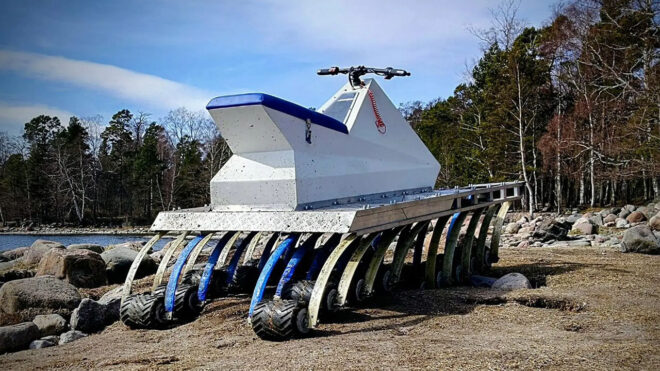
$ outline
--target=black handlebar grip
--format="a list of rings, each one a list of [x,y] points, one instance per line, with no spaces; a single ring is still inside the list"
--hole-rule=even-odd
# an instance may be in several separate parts
[[[318,75],[337,75],[339,71],[339,68],[337,67],[332,67],[328,69],[319,69],[317,72]]]

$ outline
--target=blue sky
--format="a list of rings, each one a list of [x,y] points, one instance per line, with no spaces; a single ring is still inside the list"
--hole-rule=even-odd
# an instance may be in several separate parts
[[[413,100],[425,101],[450,95],[457,84],[464,80],[466,66],[472,65],[481,53],[479,40],[469,32],[470,28],[487,28],[491,22],[489,8],[495,8],[499,2],[482,0],[446,1],[391,1],[387,0],[331,1],[45,1],[3,1],[0,7],[0,130],[18,136],[25,121],[41,113],[56,115],[66,123],[70,114],[83,117],[99,114],[107,121],[113,113],[123,108],[150,113],[154,119],[162,118],[169,110],[183,106],[192,110],[202,110],[209,99],[219,95],[253,91],[269,93],[306,106],[318,107],[345,82],[345,77],[317,77],[314,72],[320,67],[359,65],[405,68],[413,73],[411,77],[381,83],[395,104]],[[520,3],[519,15],[529,24],[539,26],[551,19],[553,0],[525,0]]]

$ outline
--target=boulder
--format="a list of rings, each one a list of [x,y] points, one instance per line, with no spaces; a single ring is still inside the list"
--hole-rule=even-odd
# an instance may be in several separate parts
[[[625,219],[619,218],[616,221],[616,225],[615,223],[616,228],[625,228],[628,226],[628,222]]]
[[[631,212],[624,208],[619,212],[618,217],[624,219],[629,215],[630,215]]]
[[[29,348],[30,349],[40,349],[50,347],[57,345],[57,343],[49,340],[39,339],[40,340],[35,340],[30,343]]]
[[[650,228],[655,231],[660,231],[660,214],[657,214],[650,219],[649,223],[648,223]]]
[[[106,311],[106,306],[88,298],[86,298],[81,301],[79,306],[72,313],[70,322],[72,330],[77,330],[86,333],[91,333],[99,331],[105,327],[106,321],[105,315]]]
[[[592,234],[597,233],[597,227],[592,223],[590,219],[584,217],[579,219],[573,224],[572,228],[572,232],[583,235],[588,235]]]
[[[650,213],[649,209],[648,208],[644,206],[641,206],[637,208],[635,212],[639,212],[643,214],[646,218],[647,219],[655,213]]]
[[[519,273],[510,273],[503,276],[498,279],[493,283],[492,288],[497,289],[507,290],[524,289],[528,289],[532,288],[531,284],[527,278],[523,275]]]
[[[616,222],[617,216],[613,214],[609,214],[603,218],[603,222],[605,223]]]
[[[106,306],[105,319],[106,324],[110,324],[119,320],[120,314],[120,310],[121,298],[123,291],[123,286],[118,286],[118,287],[108,292],[101,297],[98,301],[98,303]]]
[[[11,250],[5,251],[1,254],[0,255],[7,259],[9,261],[15,260],[23,257],[25,254],[29,249],[29,247],[19,247]]]
[[[566,239],[572,223],[566,222],[561,222],[549,219],[542,222],[535,230],[533,234],[533,238],[539,239],[544,242],[551,240],[561,241]]]
[[[634,210],[635,212],[636,207],[634,205],[628,204],[629,205],[625,205],[623,209],[624,209],[632,213]]]
[[[87,334],[75,330],[71,330],[62,334],[59,339],[59,345],[61,345],[72,342],[79,339],[87,336]]]
[[[104,249],[106,250],[110,250],[118,248],[126,248],[138,251],[143,247],[144,243],[145,242],[139,241],[132,241],[123,243],[119,244],[109,245]]]
[[[77,307],[81,300],[81,296],[76,288],[67,282],[58,279],[52,276],[41,276],[31,278],[15,280],[4,284],[0,289],[0,311],[9,314],[24,314],[25,317],[32,319],[35,315],[42,314],[58,313],[67,316],[71,311]]]
[[[58,335],[63,332],[67,329],[67,321],[61,315],[57,314],[50,314],[46,315],[38,315],[32,320],[39,329],[41,337],[53,335]]]
[[[525,240],[523,241],[521,241],[517,246],[517,248],[529,248],[530,246],[530,245],[529,241]]]
[[[566,218],[566,222],[570,223],[571,224],[575,223],[576,221],[582,217],[582,215],[578,214],[572,214]]]
[[[647,220],[646,216],[641,212],[639,211],[634,211],[626,217],[626,220],[630,223],[639,223]]]
[[[0,271],[0,281],[7,282],[19,279],[29,278],[35,276],[35,271],[30,270],[11,267],[11,268]]]
[[[106,272],[109,283],[123,283],[132,263],[137,256],[138,252],[127,247],[117,247],[110,250],[104,251],[101,255],[106,264]],[[136,274],[136,278],[140,278],[155,273],[157,269],[157,263],[149,256],[145,256],[140,265]]]
[[[44,255],[37,270],[37,276],[52,275],[58,278],[66,280],[76,287],[91,288],[107,285],[106,268],[105,262],[100,254],[86,249],[75,249],[71,250],[61,249],[52,249]]]
[[[516,222],[519,224],[524,224],[529,222],[529,221],[528,217],[524,216],[523,216]]]
[[[0,354],[8,352],[16,351],[28,348],[29,344],[35,339],[39,338],[39,331],[36,325],[31,322],[24,322],[15,325],[0,327]]]
[[[520,224],[516,223],[509,223],[505,228],[505,233],[512,234],[513,234],[517,233],[520,229],[521,228]]]
[[[624,233],[621,247],[623,252],[632,252],[650,254],[660,254],[660,241],[649,227],[645,225],[639,225],[628,229]]]
[[[39,239],[34,242],[24,255],[23,259],[25,263],[29,265],[34,264],[38,264],[43,256],[49,251],[54,248],[59,249],[66,249],[62,244],[56,242],[44,240]]]
[[[598,226],[603,226],[603,219],[601,215],[599,214],[597,214],[590,217],[589,220],[593,225]]]
[[[89,250],[97,253],[100,254],[104,251],[104,247],[100,245],[96,244],[72,244],[67,247],[67,249],[72,250],[76,250],[80,249]]]

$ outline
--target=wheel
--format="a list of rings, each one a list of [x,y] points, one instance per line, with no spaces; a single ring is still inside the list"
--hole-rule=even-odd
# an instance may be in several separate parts
[[[378,271],[375,282],[375,287],[374,287],[377,292],[386,293],[390,293],[392,290],[391,277],[392,273],[389,265],[382,265]]]
[[[315,281],[309,280],[302,280],[297,282],[293,285],[288,290],[284,291],[286,295],[283,292],[283,298],[297,301],[305,304],[309,303],[311,296],[315,283]]]
[[[333,282],[329,282],[325,289],[324,296],[324,304],[323,309],[327,312],[336,312],[339,310],[339,306],[336,304],[338,295],[337,284]]]
[[[120,317],[126,325],[134,329],[142,328],[147,329],[159,328],[166,324],[164,301],[162,296],[154,296],[150,294],[139,294],[131,297],[127,299],[120,309]]]
[[[254,263],[251,260],[247,265],[237,266],[231,281],[230,286],[232,292],[241,293],[251,293],[259,277],[258,261],[253,261],[257,263]]]
[[[159,286],[151,292],[151,295],[156,296],[160,296],[164,297],[167,288],[167,284],[162,284]]]
[[[364,289],[366,282],[364,278],[360,278],[356,283],[353,290],[353,296],[356,302],[362,302],[366,301],[367,297],[364,292]]]
[[[273,301],[263,301],[256,306],[251,320],[252,327],[255,333],[263,340],[278,341],[287,340],[297,335],[307,334],[309,331],[309,326],[307,320],[307,310],[296,301],[292,300],[275,300]]]
[[[191,269],[184,274],[181,281],[182,284],[186,284],[198,286],[201,280],[201,277],[203,273],[203,270]]]
[[[203,306],[199,301],[197,296],[198,286],[188,285],[181,285],[176,291],[175,296],[174,313],[177,318],[183,320],[188,320],[196,318],[201,313]]]

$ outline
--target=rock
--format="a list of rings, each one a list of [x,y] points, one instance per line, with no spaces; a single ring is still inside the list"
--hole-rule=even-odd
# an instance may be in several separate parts
[[[61,345],[72,342],[79,339],[87,336],[87,334],[75,330],[71,330],[71,331],[66,332],[61,335],[59,341],[59,345]]]
[[[524,289],[528,289],[532,288],[531,284],[527,278],[523,275],[519,273],[510,273],[501,277],[493,283],[492,288],[497,289],[507,290]]]
[[[106,321],[105,316],[106,306],[88,298],[86,298],[81,301],[79,306],[72,313],[70,322],[72,330],[77,330],[86,333],[91,333],[99,331],[105,327]]]
[[[22,314],[31,319],[36,315],[43,314],[57,313],[67,316],[81,302],[81,297],[77,289],[69,283],[60,280],[52,276],[42,276],[16,280],[4,284],[0,289],[0,311],[9,314]]]
[[[648,226],[644,225],[639,225],[628,229],[624,233],[621,247],[623,252],[632,252],[650,254],[660,254],[660,242]]]
[[[523,235],[530,235],[534,232],[535,228],[534,226],[527,226],[529,227],[519,228],[521,229],[517,232],[520,234]]]
[[[649,223],[648,223],[650,228],[655,231],[660,231],[660,214],[657,214],[650,219]]]
[[[30,349],[40,349],[57,345],[57,343],[48,340],[38,339],[40,340],[35,340],[30,343],[29,348]]]
[[[633,213],[631,212],[635,211],[635,208],[637,208],[633,205],[627,204],[629,205],[624,206],[623,210],[624,209],[625,209],[630,212]]]
[[[609,214],[603,218],[603,222],[605,223],[616,222],[617,216],[613,214]]]
[[[136,257],[138,252],[127,247],[116,247],[101,254],[101,256],[106,263],[106,272],[109,283],[123,283],[133,261]],[[140,278],[155,273],[157,269],[157,265],[153,259],[149,256],[145,256],[140,265],[136,274],[136,278]]]
[[[591,245],[590,241],[581,239],[577,240],[574,240],[562,242],[568,247],[587,247],[591,246]]]
[[[67,321],[61,315],[57,314],[50,314],[46,315],[38,315],[32,320],[39,329],[41,337],[52,335],[58,335],[63,332],[67,329]]]
[[[630,223],[639,223],[647,220],[646,216],[641,212],[637,211],[634,211],[626,217],[626,220]]]
[[[648,208],[644,206],[641,206],[637,208],[635,212],[637,212],[642,213],[647,220],[649,220],[647,219],[655,213],[653,213],[649,214],[649,212]]]
[[[33,340],[39,338],[39,330],[35,324],[31,322],[24,322],[15,325],[0,327],[0,354],[19,350],[26,349]]]
[[[0,273],[0,281],[7,282],[19,279],[29,278],[34,276],[35,272],[31,270],[21,269],[13,269],[13,266],[12,269],[8,269],[4,270]],[[14,262],[16,261],[11,261]]]
[[[593,225],[598,226],[603,226],[603,219],[601,215],[600,214],[596,214],[589,218],[589,220]]]
[[[23,257],[27,251],[28,251],[29,247],[19,247],[11,250],[5,251],[1,254],[0,255],[7,259],[9,261],[15,260]]]
[[[624,208],[625,209],[622,209],[618,215],[619,218],[625,219],[631,212]]]
[[[131,242],[120,243],[122,244],[109,245],[104,249],[106,250],[110,250],[118,248],[125,248],[135,250],[137,253],[141,249],[144,244],[144,242],[140,241],[129,241]]]
[[[68,250],[76,250],[80,249],[89,250],[97,253],[100,254],[104,251],[104,247],[100,245],[94,244],[72,244],[67,247]]]
[[[520,229],[521,228],[520,224],[516,223],[509,223],[505,228],[505,233],[512,234],[513,234],[517,233]]]
[[[597,232],[597,228],[588,218],[584,217],[579,219],[573,224],[572,228],[572,232],[583,235],[589,235]]]
[[[52,275],[58,278],[67,280],[68,282],[77,287],[90,288],[98,287],[107,284],[106,271],[106,264],[100,254],[89,250],[83,249],[64,250],[62,249],[52,249],[44,255],[37,270],[37,276],[48,275]]]
[[[575,223],[578,219],[582,217],[582,215],[578,214],[572,214],[566,218],[566,222],[570,223],[571,224]]]
[[[119,313],[121,301],[121,297],[123,292],[123,286],[118,286],[118,287],[108,292],[101,297],[98,301],[98,303],[106,306],[105,319],[106,324],[110,324],[119,320]]]
[[[529,241],[525,240],[526,241],[521,241],[517,246],[517,248],[529,248],[530,245]]]
[[[616,228],[626,228],[628,225],[627,221],[625,219],[619,218],[616,221],[616,225],[615,223]]]
[[[66,248],[61,244],[56,242],[44,240],[39,239],[32,244],[25,254],[23,259],[26,264],[38,264],[43,256],[49,251],[53,248],[62,249]]]
[[[535,230],[532,237],[539,239],[543,242],[551,240],[555,240],[560,241],[565,240],[571,227],[571,223],[567,222],[560,222],[549,219],[542,222]]]
[[[522,216],[517,222],[518,224],[522,224],[521,225],[529,222],[529,220],[526,216]]]

